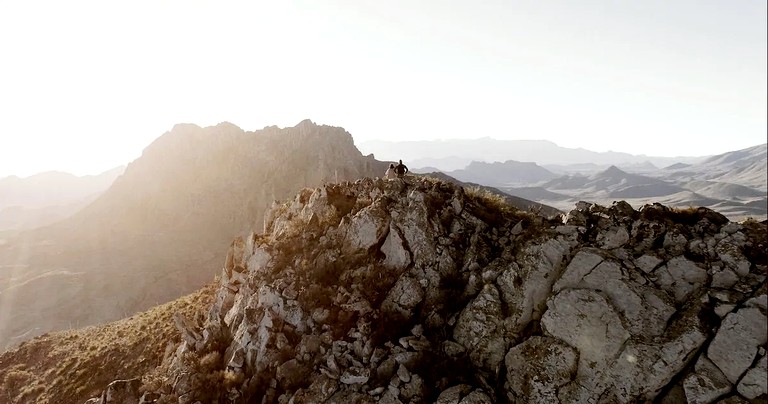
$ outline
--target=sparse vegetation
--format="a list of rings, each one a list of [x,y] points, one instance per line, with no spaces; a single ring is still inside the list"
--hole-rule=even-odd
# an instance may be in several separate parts
[[[159,365],[166,353],[167,344],[179,342],[180,336],[173,323],[172,317],[177,311],[191,318],[208,309],[213,299],[215,288],[213,282],[195,293],[116,322],[74,330],[45,334],[0,355],[0,402],[9,404],[24,403],[82,403],[91,397],[99,395],[109,382],[118,379],[127,379],[141,376]]]
[[[496,210],[503,213],[511,212],[514,208],[500,195],[492,192],[484,188],[474,186],[470,187],[466,187],[465,192],[467,196],[476,201],[483,204],[485,206]]]

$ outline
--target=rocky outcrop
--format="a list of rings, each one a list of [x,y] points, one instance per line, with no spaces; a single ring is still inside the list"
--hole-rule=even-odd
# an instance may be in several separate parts
[[[153,376],[164,380],[161,386],[147,386],[145,402],[233,402],[315,403],[320,402],[554,403],[709,402],[766,399],[766,225],[756,222],[730,223],[711,209],[673,210],[649,204],[637,212],[623,202],[607,207],[581,203],[565,217],[546,218],[512,209],[492,197],[468,193],[464,189],[440,181],[410,178],[406,183],[367,179],[305,190],[290,201],[271,209],[263,232],[233,243],[221,276],[218,297],[203,322],[176,319],[185,339]]]

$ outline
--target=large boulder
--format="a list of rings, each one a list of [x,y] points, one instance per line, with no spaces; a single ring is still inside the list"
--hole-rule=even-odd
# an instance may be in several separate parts
[[[744,373],[752,364],[758,353],[758,348],[766,343],[768,324],[766,317],[758,308],[748,307],[727,315],[723,321],[717,333],[708,348],[707,355],[723,372],[727,378],[732,384],[736,384]]]

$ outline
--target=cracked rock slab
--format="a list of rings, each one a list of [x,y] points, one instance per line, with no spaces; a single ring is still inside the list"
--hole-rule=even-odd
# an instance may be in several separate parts
[[[573,289],[561,292],[548,302],[548,310],[542,318],[541,323],[545,334],[560,339],[579,351],[577,378],[563,389],[567,390],[559,399],[572,402],[597,399],[607,387],[608,370],[630,335],[623,326],[619,315],[607,299],[595,291],[584,289]]]
[[[685,393],[688,403],[705,404],[711,403],[729,392],[733,387],[722,372],[708,359],[702,355],[696,364],[695,368],[695,372],[687,376],[683,383]]]
[[[524,403],[557,402],[557,389],[571,381],[576,372],[578,357],[578,353],[574,348],[555,338],[535,336],[510,349],[505,358],[507,374],[505,386],[510,397],[510,401]]]
[[[707,354],[710,359],[720,368],[731,383],[736,384],[740,378],[753,362],[758,352],[758,347],[766,343],[766,330],[768,326],[765,315],[757,308],[747,307],[727,315],[723,321],[709,347]]]
[[[748,371],[737,386],[737,391],[743,396],[748,399],[753,399],[768,394],[768,356],[763,356],[758,362],[756,366]]]

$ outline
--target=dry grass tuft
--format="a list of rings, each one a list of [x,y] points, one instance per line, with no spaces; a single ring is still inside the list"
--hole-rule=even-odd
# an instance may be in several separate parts
[[[178,343],[181,338],[172,321],[173,313],[180,312],[188,319],[205,312],[212,303],[216,287],[212,282],[197,292],[116,322],[74,330],[45,334],[0,355],[0,402],[9,404],[26,403],[81,403],[100,394],[109,382],[118,379],[128,379],[141,376],[160,364],[165,354],[168,342]]]

